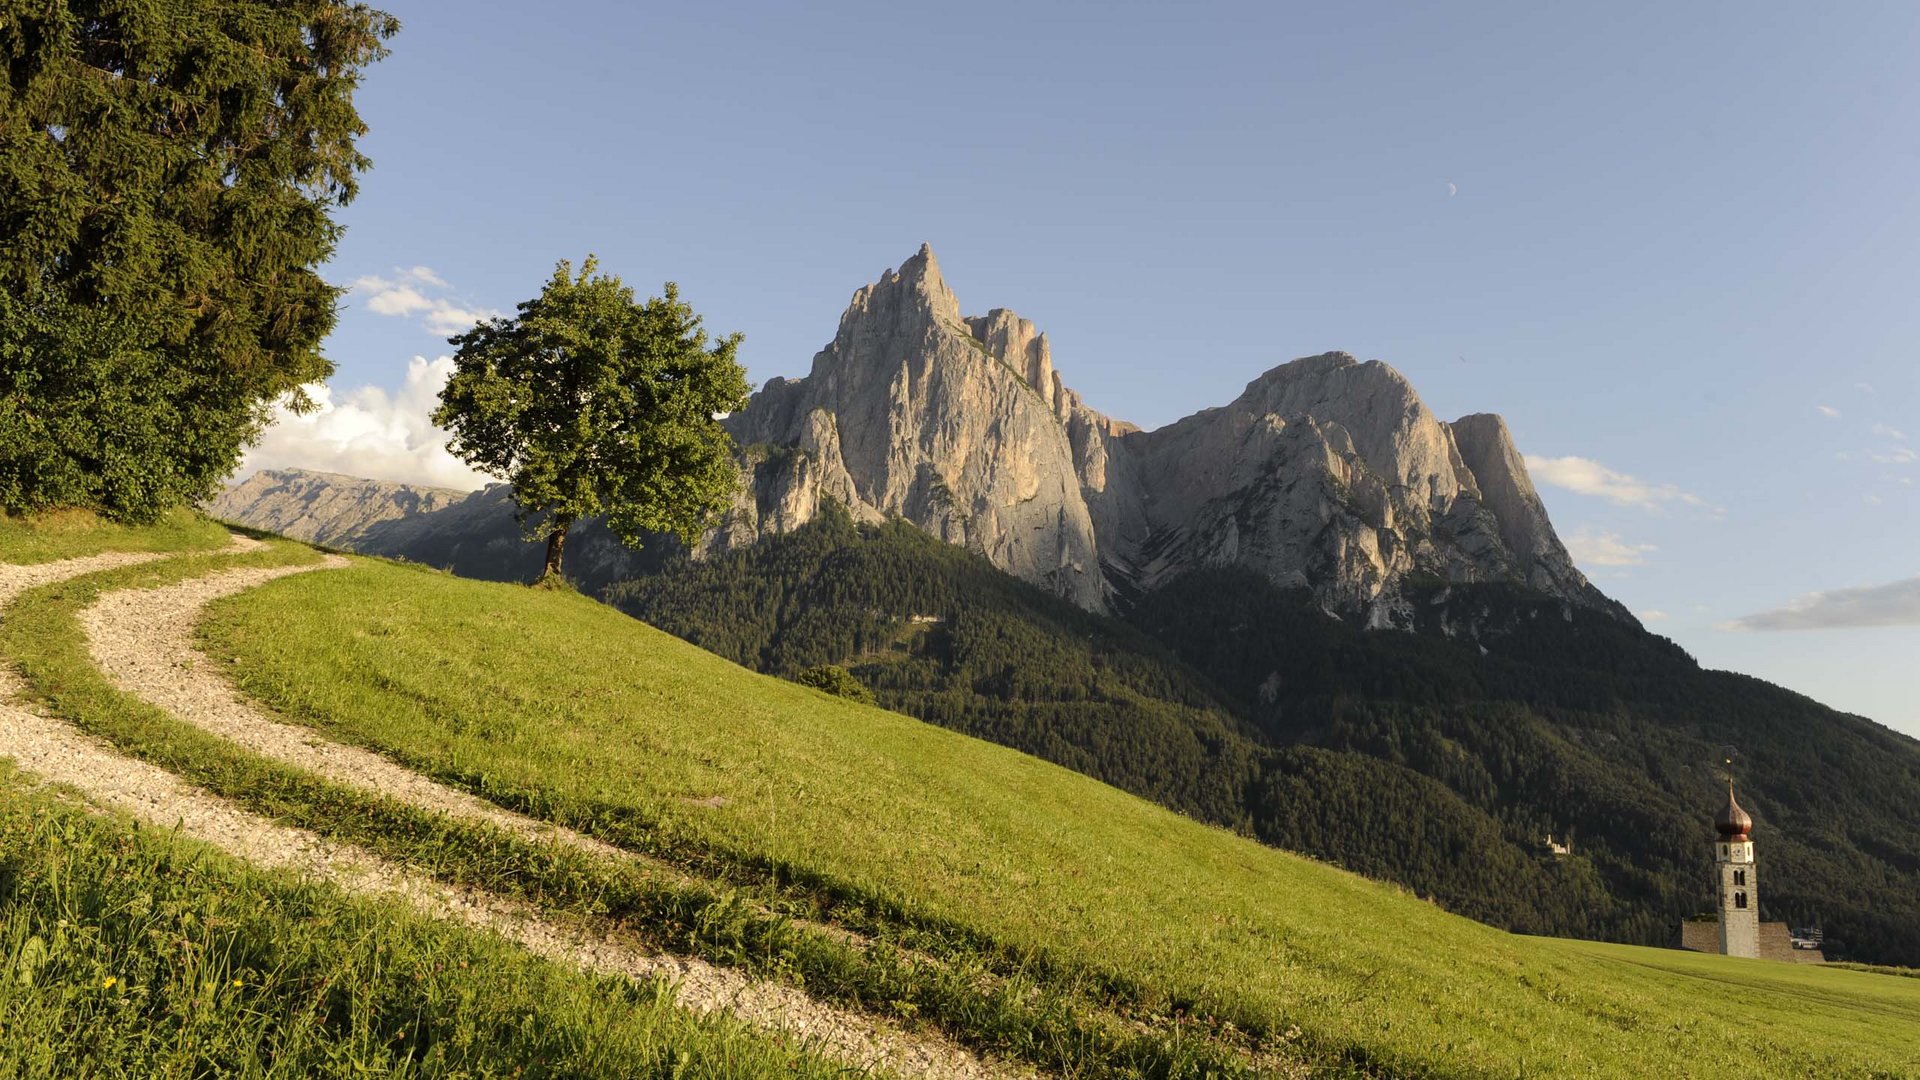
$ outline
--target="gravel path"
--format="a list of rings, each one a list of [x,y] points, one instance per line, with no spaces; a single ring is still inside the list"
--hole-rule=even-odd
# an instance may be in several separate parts
[[[425,912],[494,931],[542,955],[605,973],[674,981],[677,1002],[695,1012],[723,1011],[754,1025],[795,1035],[829,1056],[866,1068],[883,1068],[907,1075],[968,1080],[1027,1074],[987,1064],[968,1051],[934,1035],[903,1032],[872,1018],[831,1007],[783,984],[753,981],[740,973],[694,959],[647,953],[627,942],[591,933],[576,924],[548,919],[530,907],[480,892],[454,889],[356,848],[262,818],[134,758],[60,720],[42,715],[22,701],[17,674],[0,666],[0,752],[43,779],[72,786],[99,804],[212,844],[251,863],[318,875],[353,892],[398,897]],[[97,651],[140,676],[140,686],[166,698],[167,707],[197,723],[205,710],[258,740],[297,731],[305,745],[314,733],[232,711],[247,708],[226,687],[177,696],[174,682],[197,683],[210,671],[209,661],[167,653],[170,634],[189,634],[197,607],[218,592],[191,601],[192,589],[172,587],[109,595],[87,613],[86,625]],[[23,591],[63,579],[166,557],[147,553],[105,555],[25,567],[0,564],[0,611]],[[151,613],[116,599],[157,595],[184,606],[185,626],[138,621]],[[230,592],[315,566],[229,571],[204,579]],[[537,834],[558,837],[550,827],[520,819]],[[443,799],[478,800],[432,785]],[[326,769],[346,768],[347,757],[324,758]],[[355,751],[390,769],[400,768],[377,756]],[[472,806],[445,803],[449,812],[467,812]],[[485,803],[480,810],[506,814]]]
[[[367,749],[330,741],[313,729],[281,723],[262,712],[230,687],[216,664],[196,647],[195,629],[206,604],[293,574],[349,566],[347,559],[331,555],[317,563],[294,566],[232,569],[154,589],[113,591],[103,595],[79,616],[94,662],[117,688],[258,754],[296,766],[342,784],[389,796],[419,807],[486,822],[530,841],[560,843],[604,857],[645,861],[643,857],[567,828],[517,814],[432,780]]]

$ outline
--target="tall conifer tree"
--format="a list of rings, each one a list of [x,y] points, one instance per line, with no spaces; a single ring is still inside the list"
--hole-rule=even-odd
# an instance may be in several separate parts
[[[365,128],[351,101],[364,68],[382,56],[398,22],[372,7],[335,0],[36,0],[0,10],[0,15],[0,359],[0,509],[90,506],[118,518],[141,519],[212,492],[236,464],[241,447],[258,432],[271,403],[331,373],[320,343],[333,326],[338,291],[316,273],[341,234],[329,212],[351,200],[368,161],[354,146]]]

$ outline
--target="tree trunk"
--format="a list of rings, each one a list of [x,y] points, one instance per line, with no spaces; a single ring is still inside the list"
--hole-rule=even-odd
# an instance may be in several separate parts
[[[572,523],[572,517],[563,515],[555,515],[549,536],[545,567],[543,578],[560,577],[563,552],[567,533]]]

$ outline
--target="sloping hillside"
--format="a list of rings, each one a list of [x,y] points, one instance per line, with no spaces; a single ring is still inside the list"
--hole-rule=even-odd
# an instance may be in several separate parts
[[[535,955],[496,921],[484,932],[459,925],[488,905],[471,885],[438,912],[428,898],[452,894],[354,845],[318,836],[286,821],[302,815],[296,791],[313,783],[291,772],[273,776],[261,761],[112,689],[89,664],[70,614],[105,586],[153,582],[246,562],[299,570],[314,554],[294,545],[248,545],[230,557],[226,531],[185,513],[146,529],[107,525],[82,512],[25,520],[0,517],[0,956],[0,1063],[20,1078],[200,1076],[540,1076],[665,1075],[712,1078],[845,1075],[846,1061],[823,1053],[819,1027],[803,1041],[755,1030],[732,1016],[695,1014],[666,983],[603,979],[586,964]],[[352,803],[333,799],[323,822],[338,837]],[[445,820],[417,838],[446,851]],[[596,955],[618,954],[620,945],[599,928]],[[145,624],[120,629],[137,641]]]
[[[1704,671],[1672,643],[1592,605],[1569,604],[1519,586],[1407,580],[1389,621],[1406,632],[1365,630],[1247,568],[1217,567],[1176,576],[1123,605],[1125,621],[1082,611],[1005,574],[973,554],[901,524],[855,527],[830,499],[807,526],[690,563],[667,541],[634,553],[593,523],[583,527],[574,568],[584,589],[680,636],[765,673],[788,674],[822,662],[851,665],[892,708],[1053,760],[1186,813],[1404,884],[1456,911],[1509,929],[1652,944],[1669,942],[1677,922],[1709,905],[1699,830],[1730,762],[1770,835],[1766,917],[1825,928],[1832,952],[1874,962],[1920,964],[1920,743],[1754,678]],[[447,508],[375,524],[354,545],[483,578],[530,578],[540,567],[540,546],[521,542],[504,488],[494,487]],[[1545,859],[1543,837],[1575,838],[1573,859]],[[1421,844],[1382,842],[1405,820],[1420,821]]]
[[[1754,679],[1702,670],[1676,646],[1620,619],[1514,587],[1409,586],[1408,632],[1360,630],[1253,572],[1229,567],[1182,576],[1139,600],[1125,622],[1082,612],[908,526],[856,527],[830,510],[808,527],[738,552],[677,564],[607,592],[617,606],[726,657],[778,675],[829,662],[847,664],[890,707],[1056,761],[1189,814],[1404,884],[1458,912],[1521,931],[1665,945],[1680,920],[1710,906],[1706,825],[1729,760],[1765,832],[1766,917],[1826,927],[1834,951],[1899,963],[1920,963],[1920,752],[1913,740]],[[1550,858],[1541,842],[1547,834],[1575,840],[1572,857]]]
[[[1545,858],[1529,823],[1508,825],[1428,775],[1358,754],[1276,742],[1247,720],[1232,695],[1145,633],[1121,621],[1083,611],[903,522],[859,527],[830,505],[808,526],[745,549],[678,564],[607,590],[609,603],[709,650],[763,672],[788,676],[821,663],[845,664],[892,709],[1059,763],[1191,816],[1406,885],[1454,911],[1505,928],[1573,936],[1620,935],[1632,912],[1588,861]]]
[[[1920,983],[1885,976],[1512,936],[1446,913],[1399,890],[1205,826],[1053,765],[929,725],[753,674],[579,596],[470,582],[409,568],[363,563],[345,571],[288,578],[219,604],[206,638],[246,689],[292,717],[486,797],[738,883],[777,903],[971,961],[988,977],[1027,981],[1061,999],[1141,1019],[1180,1017],[1195,1037],[1283,1055],[1303,1066],[1389,1075],[1839,1075],[1913,1071],[1920,1061],[1896,1033],[1920,1021]]]

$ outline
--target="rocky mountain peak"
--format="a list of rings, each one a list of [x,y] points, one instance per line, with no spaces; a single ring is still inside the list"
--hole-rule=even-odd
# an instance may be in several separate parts
[[[1461,417],[1448,425],[1463,461],[1478,483],[1480,500],[1496,521],[1503,543],[1509,548],[1529,585],[1550,593],[1578,596],[1623,616],[1616,603],[1605,601],[1576,568],[1550,522],[1544,505],[1531,481],[1522,456],[1502,416],[1482,412]]]
[[[835,345],[880,337],[914,337],[936,327],[950,327],[962,322],[958,300],[945,282],[931,246],[923,243],[918,252],[895,269],[884,271],[875,282],[857,289],[842,316]]]
[[[1097,609],[1105,604],[1105,586],[1065,418],[1071,415],[1045,339],[1029,322],[1001,308],[969,320],[941,275],[932,250],[924,245],[913,257],[855,293],[832,342],[818,353],[806,379],[771,380],[727,425],[754,461],[751,484],[709,547],[728,547],[806,523],[826,497],[842,502],[858,521],[900,516],[949,541],[971,547],[1009,571]]]
[[[965,317],[929,246],[855,293],[834,337],[802,380],[772,379],[728,425],[748,451],[753,475],[727,524],[707,546],[729,547],[805,523],[826,497],[845,503],[857,520],[903,517],[939,537],[978,550],[1004,569],[1097,609],[1203,564],[1232,563],[1256,567],[1280,584],[1310,589],[1332,610],[1364,612],[1372,624],[1393,624],[1400,582],[1415,573],[1455,581],[1515,581],[1582,604],[1609,605],[1566,558],[1503,422],[1487,415],[1440,422],[1405,378],[1389,365],[1333,351],[1281,364],[1252,380],[1234,401],[1147,433],[1093,411],[1061,379],[1047,335],[1005,307]]]
[[[1037,330],[1033,323],[1004,308],[994,308],[985,315],[965,318],[964,323],[972,337],[983,344],[990,354],[1011,368],[1052,407],[1060,389],[1052,364],[1050,344],[1045,334]]]

